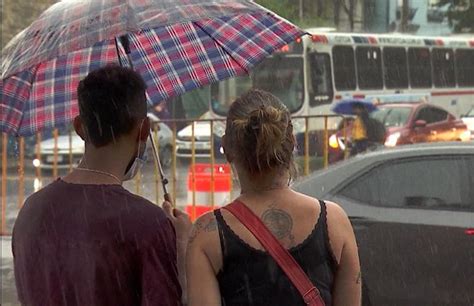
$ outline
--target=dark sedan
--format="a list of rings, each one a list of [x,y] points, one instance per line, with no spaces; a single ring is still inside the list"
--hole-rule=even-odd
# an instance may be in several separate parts
[[[353,224],[358,242],[364,282],[364,305],[474,305],[474,142],[454,143],[449,142],[420,144],[400,147],[362,154],[318,172],[296,183],[294,188],[311,196],[336,202],[344,208]]]

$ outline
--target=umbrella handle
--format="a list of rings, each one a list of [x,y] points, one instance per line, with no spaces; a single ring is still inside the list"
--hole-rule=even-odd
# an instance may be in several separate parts
[[[172,203],[171,198],[167,190],[168,179],[165,177],[158,151],[153,136],[153,132],[150,128],[150,133],[149,135],[154,155],[158,169],[164,194],[164,199],[169,202]]]

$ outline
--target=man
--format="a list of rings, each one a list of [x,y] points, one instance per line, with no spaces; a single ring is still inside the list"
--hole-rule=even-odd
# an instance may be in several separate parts
[[[145,83],[139,75],[130,69],[113,66],[108,66],[90,73],[78,86],[79,115],[74,121],[74,127],[77,133],[85,142],[85,151],[82,161],[70,174],[57,180],[28,198],[18,217],[13,232],[13,247],[16,283],[20,302],[27,305],[181,305],[181,290],[178,278],[178,270],[182,267],[177,258],[182,258],[190,225],[187,215],[172,209],[169,203],[164,204],[165,211],[145,199],[130,193],[122,187],[122,181],[133,178],[143,162],[149,130],[149,122],[146,115]],[[176,224],[176,233],[172,225]]]

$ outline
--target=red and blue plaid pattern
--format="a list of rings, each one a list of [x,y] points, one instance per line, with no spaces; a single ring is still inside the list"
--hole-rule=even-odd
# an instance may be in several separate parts
[[[190,90],[231,77],[247,73],[254,66],[271,53],[303,34],[299,29],[265,10],[260,9],[256,12],[197,20],[149,29],[145,29],[128,35],[130,39],[130,57],[134,67],[143,77],[148,87],[147,92],[149,103],[155,105],[162,101]],[[4,132],[25,136],[33,134],[40,130],[61,126],[70,122],[78,113],[76,88],[80,80],[93,70],[111,63],[119,63],[114,39],[107,39],[96,43],[91,47],[75,51],[37,64],[3,79],[1,84],[0,129]],[[121,60],[126,60],[123,49],[120,48]]]

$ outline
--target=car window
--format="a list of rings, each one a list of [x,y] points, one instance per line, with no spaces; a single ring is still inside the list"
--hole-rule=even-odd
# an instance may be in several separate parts
[[[432,108],[431,110],[432,114],[431,114],[433,122],[438,122],[446,120],[448,117],[448,113],[442,109]]]
[[[470,108],[472,109],[464,116],[469,117],[474,117],[474,108]]]
[[[411,112],[413,108],[409,107],[383,107],[371,113],[371,117],[383,123],[385,127],[399,127],[404,126],[407,122]]]
[[[446,120],[448,117],[448,113],[445,111],[441,109],[429,107],[424,107],[426,108],[421,109],[418,114],[416,118],[416,120],[423,120],[427,122],[427,124],[435,123],[438,122]]]
[[[367,204],[377,206],[440,209],[469,210],[474,211],[474,191],[472,187],[474,183],[474,157],[443,156],[439,157],[407,159],[396,162],[390,161],[371,170],[358,179],[354,180],[338,193],[343,196]]]
[[[423,120],[429,123],[433,122],[433,120],[431,114],[431,108],[430,108],[424,107],[426,108],[421,109],[418,113],[416,117],[416,120]]]

